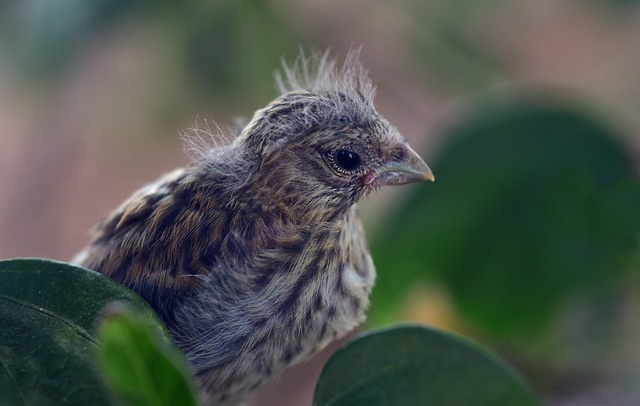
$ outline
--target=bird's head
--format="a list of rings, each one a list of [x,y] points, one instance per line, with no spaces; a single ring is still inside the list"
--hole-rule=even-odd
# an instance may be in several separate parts
[[[257,159],[257,169],[254,173],[254,182],[262,186],[271,199],[277,201],[292,211],[306,213],[324,213],[324,218],[342,214],[361,198],[378,187],[434,179],[430,169],[394,127],[376,111],[373,105],[374,88],[358,61],[357,52],[351,52],[341,68],[325,54],[314,57],[310,60],[301,59],[293,69],[285,67],[286,80],[278,80],[283,94],[264,108],[257,111],[236,142]]]

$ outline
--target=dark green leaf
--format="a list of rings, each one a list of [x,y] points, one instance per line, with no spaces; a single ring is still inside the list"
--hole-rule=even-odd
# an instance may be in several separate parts
[[[95,353],[99,346],[95,321],[106,304],[114,300],[125,304],[155,325],[158,331],[165,332],[164,327],[144,300],[130,290],[102,275],[86,269],[59,262],[37,259],[0,260],[0,356],[0,405],[72,404],[109,404],[111,399],[100,374]],[[170,337],[164,332],[162,339],[168,341]]]
[[[335,353],[326,365],[317,384],[314,399],[314,406],[347,405],[515,405],[523,406],[540,404],[529,389],[505,363],[481,348],[461,338],[440,331],[419,326],[401,326],[369,332],[357,338]]]
[[[103,347],[100,358],[107,380],[125,404],[154,406],[167,405],[196,405],[196,398],[192,387],[187,363],[182,354],[175,345],[157,341],[157,327],[147,321],[128,312],[114,311],[105,318],[100,330],[100,336]]]
[[[631,260],[637,251],[640,228],[640,184],[631,178],[631,164],[623,148],[615,139],[623,139],[605,124],[574,105],[561,103],[551,97],[499,104],[482,109],[462,122],[445,137],[452,141],[432,165],[437,183],[419,187],[393,225],[373,245],[380,276],[372,299],[374,309],[392,308],[409,286],[418,280],[439,279],[450,290],[460,310],[474,321],[495,331],[530,331],[543,326],[569,293],[609,286],[631,269]]]

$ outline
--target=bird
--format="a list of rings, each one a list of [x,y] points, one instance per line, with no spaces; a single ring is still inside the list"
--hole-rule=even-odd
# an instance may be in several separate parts
[[[375,87],[360,60],[360,50],[350,50],[341,63],[328,51],[300,55],[291,66],[285,62],[276,79],[280,94],[263,108],[256,111],[247,124],[230,137],[208,131],[209,139],[198,132],[184,137],[192,158],[190,163],[141,188],[94,227],[90,243],[72,261],[110,277],[137,292],[157,312],[188,361],[201,401],[205,404],[236,405],[287,368],[306,360],[336,339],[344,336],[364,321],[376,273],[356,204],[379,188],[435,179],[430,169],[396,128],[374,108]]]

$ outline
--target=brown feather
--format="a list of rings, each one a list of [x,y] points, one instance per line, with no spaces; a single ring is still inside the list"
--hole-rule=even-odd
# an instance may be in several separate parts
[[[409,168],[414,179],[427,166],[409,149],[397,130],[376,112],[372,104],[373,88],[352,54],[341,69],[325,54],[316,61],[319,70],[314,73],[305,61],[300,74],[287,70],[288,79],[306,81],[287,87],[285,93],[256,114],[232,143],[207,147],[204,141],[191,142],[190,148],[203,148],[191,166],[172,172],[138,191],[97,226],[93,240],[76,261],[103,273],[139,292],[156,310],[187,357],[197,381],[203,401],[214,404],[236,404],[274,375],[314,354],[336,338],[343,336],[363,321],[375,277],[375,271],[355,204],[374,189],[371,180],[388,168]],[[385,174],[396,184],[403,183],[402,173]]]

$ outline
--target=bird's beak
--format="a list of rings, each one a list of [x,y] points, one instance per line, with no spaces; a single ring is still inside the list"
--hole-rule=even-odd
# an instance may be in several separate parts
[[[379,185],[399,185],[422,181],[434,181],[435,178],[431,170],[423,160],[412,148],[405,144],[400,145],[400,153],[396,155],[400,157],[386,162],[378,171],[375,182]]]

